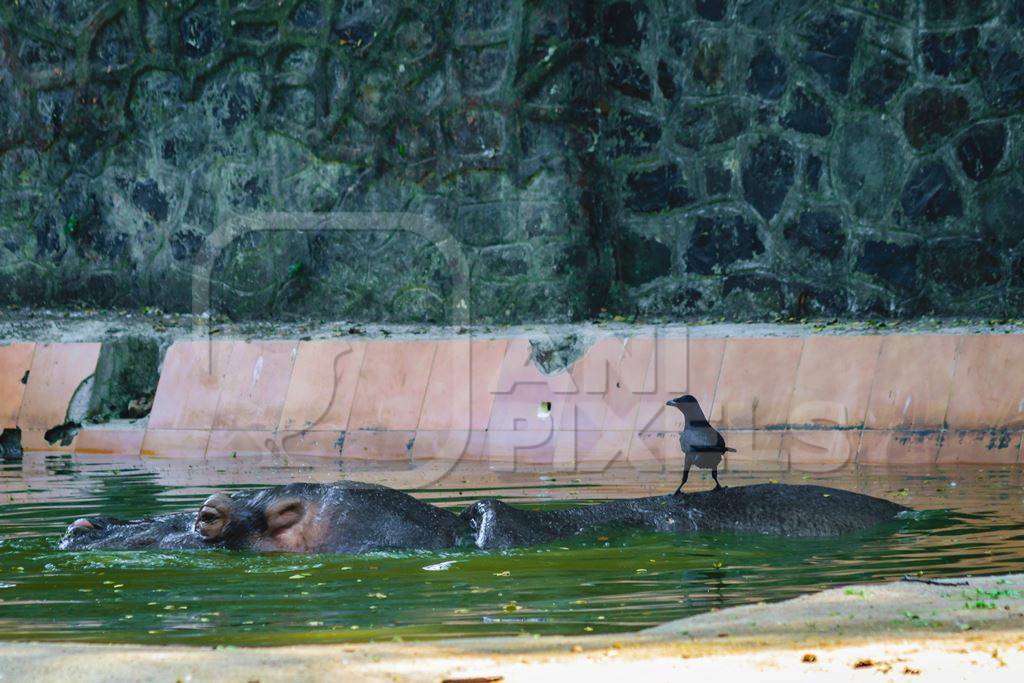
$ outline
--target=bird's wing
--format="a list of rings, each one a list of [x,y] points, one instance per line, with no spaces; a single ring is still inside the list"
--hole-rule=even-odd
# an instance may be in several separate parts
[[[719,452],[723,450],[725,446],[723,437],[715,430],[709,426],[702,426],[688,425],[682,433],[680,441],[684,452],[702,452],[712,451]]]

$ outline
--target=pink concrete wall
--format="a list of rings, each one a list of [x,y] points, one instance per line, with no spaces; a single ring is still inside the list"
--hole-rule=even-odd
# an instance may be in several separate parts
[[[935,462],[1020,463],[1024,415],[1024,335],[893,335],[747,339],[693,339],[653,338],[603,339],[566,371],[546,376],[530,361],[528,340],[362,340],[177,342],[167,352],[149,423],[126,428],[92,427],[81,430],[70,447],[50,446],[41,436],[46,429],[63,422],[71,396],[82,381],[95,371],[100,344],[16,344],[0,347],[0,419],[5,427],[20,426],[25,450],[196,458],[281,453],[401,462],[436,459],[485,460],[497,468],[531,465],[565,471],[599,470],[613,464],[655,469],[678,464],[681,416],[663,402],[684,392],[694,394],[737,452],[729,455],[729,466],[779,467],[833,467],[854,462],[877,464],[918,464]]]

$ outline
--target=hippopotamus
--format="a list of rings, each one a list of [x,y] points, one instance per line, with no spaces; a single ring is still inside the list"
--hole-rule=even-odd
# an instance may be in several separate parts
[[[491,499],[477,501],[459,512],[431,505],[402,492],[378,485],[348,481],[334,484],[293,484],[209,496],[197,510],[129,521],[99,516],[72,521],[58,547],[64,550],[117,549],[191,549],[214,548],[263,552],[352,553],[397,550],[437,550],[455,548],[501,549],[550,542],[607,526],[677,533],[730,531],[791,536],[834,536],[868,529],[892,520],[907,508],[879,498],[821,486],[761,484],[688,494],[626,499],[554,510],[529,510]]]
[[[302,483],[210,495],[197,511],[179,512],[151,518],[127,521],[106,517],[88,517],[73,521],[59,545],[60,549],[184,549],[221,548],[235,550],[316,553],[360,553],[391,550],[434,550],[453,547],[466,543],[467,524],[451,511],[425,503],[405,493],[379,485],[350,481],[330,485]]]

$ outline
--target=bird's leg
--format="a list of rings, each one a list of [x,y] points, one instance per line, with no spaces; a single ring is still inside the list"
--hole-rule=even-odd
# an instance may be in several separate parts
[[[684,464],[684,469],[681,483],[673,495],[680,495],[683,487],[687,481],[690,468],[690,463],[688,462]]]
[[[712,477],[715,482],[716,486],[713,490],[719,490],[723,488],[718,480],[717,473],[717,468],[712,468]]]

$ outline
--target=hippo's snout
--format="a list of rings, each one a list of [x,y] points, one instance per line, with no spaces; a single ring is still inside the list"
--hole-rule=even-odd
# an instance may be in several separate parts
[[[83,517],[75,520],[67,526],[65,534],[65,539],[72,538],[79,538],[92,535],[96,535],[109,526],[107,522],[100,518],[89,518]]]
[[[64,535],[59,544],[59,548],[64,549],[70,549],[87,542],[97,535],[98,526],[94,521],[87,518],[79,518],[70,523],[67,527]]]
[[[59,545],[60,549],[68,549],[84,544],[90,544],[103,537],[105,533],[108,533],[112,523],[117,524],[111,520],[96,517],[90,518],[83,517],[76,519],[67,526],[64,536]]]
[[[204,539],[192,530],[195,513],[173,513],[157,517],[129,521],[112,517],[84,517],[76,519],[68,525],[65,533],[57,547],[62,550],[119,549],[126,550],[152,548],[174,549],[183,548],[196,548],[204,546]]]

